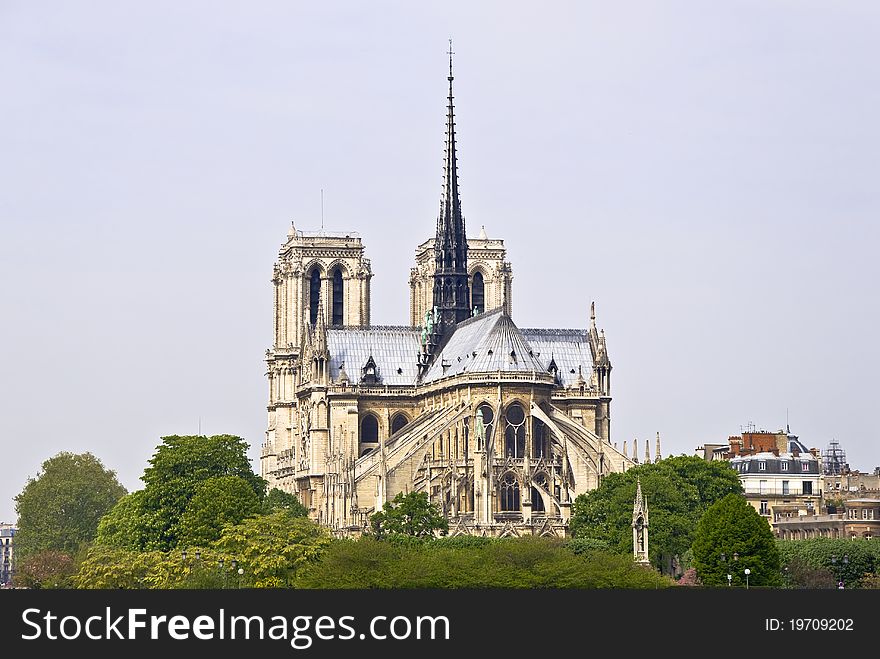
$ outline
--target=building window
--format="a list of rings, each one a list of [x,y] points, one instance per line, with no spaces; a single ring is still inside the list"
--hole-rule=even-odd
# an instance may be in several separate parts
[[[502,479],[500,486],[501,510],[507,512],[520,511],[520,494],[519,485],[514,475],[508,472]]]
[[[813,493],[812,485],[812,481],[803,481],[802,486],[802,494],[807,495],[812,495]]]
[[[788,471],[789,467],[789,465],[788,461],[781,461],[780,464],[780,470],[783,471]]]
[[[485,442],[492,442],[493,432],[494,413],[492,409],[489,405],[484,403],[477,409],[482,412],[483,428],[483,433],[482,437],[479,433],[476,436],[476,450],[485,450]]]
[[[870,518],[868,516],[869,510],[870,509],[865,508],[862,511],[862,519],[866,520]]]
[[[525,416],[523,408],[518,404],[514,402],[507,410],[505,416],[506,425],[505,430],[505,457],[518,458],[524,457],[525,447]]]
[[[760,511],[759,511],[761,515],[767,515],[769,514],[768,505],[768,501],[766,500],[761,500],[760,503]]]
[[[364,416],[361,422],[360,441],[362,443],[378,443],[379,439],[379,427],[377,418],[371,414],[369,414]]]
[[[309,318],[310,324],[314,325],[317,321],[321,287],[321,278],[319,269],[317,267],[312,270],[310,277],[309,297],[310,313]]]
[[[532,511],[536,513],[539,512],[544,512],[545,510],[543,499],[537,488],[533,487],[531,488],[532,502]]]
[[[762,461],[760,461],[759,464],[759,471],[765,471],[766,469],[766,462]]]
[[[332,326],[340,326],[344,325],[343,308],[343,277],[340,267],[335,267],[332,278]]]
[[[408,421],[407,417],[403,413],[399,413],[392,418],[391,432],[392,435],[396,433],[400,430],[407,425]]]
[[[483,276],[478,269],[474,274],[472,279],[471,298],[472,298],[471,311],[475,309],[478,314],[484,313],[485,308],[484,281]]]
[[[767,480],[760,480],[759,483],[759,494],[763,494],[767,493]]]
[[[538,458],[549,457],[548,445],[548,433],[547,428],[538,418],[534,417],[532,439],[533,457]]]
[[[782,484],[782,494],[785,495],[789,495],[790,491],[789,490],[789,481],[783,479]]]
[[[801,461],[801,471],[804,472],[808,472],[809,470],[809,463],[806,461]]]

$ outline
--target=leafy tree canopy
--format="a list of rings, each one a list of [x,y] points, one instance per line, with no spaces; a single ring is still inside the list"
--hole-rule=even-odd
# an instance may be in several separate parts
[[[218,539],[224,526],[237,524],[247,517],[258,513],[261,508],[261,500],[248,481],[238,476],[220,476],[207,479],[198,485],[194,495],[187,505],[180,521],[180,533],[179,546],[205,546]]]
[[[163,437],[142,477],[145,487],[137,495],[121,502],[118,510],[114,509],[102,528],[98,540],[110,546],[135,550],[151,550],[168,551],[177,547],[185,531],[187,542],[204,541],[216,536],[223,523],[242,519],[226,513],[236,504],[231,494],[215,504],[207,502],[208,494],[199,498],[187,517],[185,530],[181,524],[189,506],[206,482],[214,478],[229,477],[237,478],[234,491],[238,496],[238,504],[250,513],[254,512],[252,492],[259,504],[264,499],[266,482],[252,471],[247,455],[248,445],[242,438],[230,435]],[[195,528],[199,523],[208,525],[203,529]],[[211,518],[212,511],[217,517]]]
[[[844,581],[846,588],[858,587],[864,575],[875,572],[880,563],[880,539],[814,538],[803,540],[777,540],[784,573],[791,587],[814,587],[804,584],[804,580],[815,580],[817,571],[830,574],[835,586],[839,580]]]
[[[748,581],[750,585],[777,587],[782,585],[780,556],[773,533],[768,522],[739,494],[730,494],[708,508],[699,522],[693,544],[694,565],[702,584],[709,586],[728,585],[727,574],[731,574],[733,586],[740,586],[746,583],[745,568],[750,570]]]
[[[90,453],[77,454],[62,452],[44,462],[36,478],[29,479],[22,491],[15,498],[15,505],[18,516],[18,532],[16,536],[16,555],[20,561],[43,550],[55,550],[72,556],[94,539],[100,519],[126,492],[113,471],[106,469],[98,458]]]
[[[448,522],[436,505],[429,502],[427,493],[421,492],[412,492],[408,494],[398,493],[393,500],[384,504],[382,510],[372,515],[370,519],[371,527],[375,536],[380,537],[397,534],[419,537],[424,536],[432,536],[436,530],[445,534],[448,530]]]
[[[672,581],[653,570],[634,564],[631,557],[594,551],[586,555],[576,555],[559,539],[535,537],[511,538],[480,538],[475,542],[449,542],[447,538],[427,539],[420,542],[388,542],[364,535],[358,540],[334,540],[318,561],[306,567],[297,578],[296,585],[300,588],[498,588],[520,589],[551,588],[660,588],[671,586]]]
[[[39,589],[66,588],[71,585],[71,581],[77,569],[74,558],[69,554],[57,550],[49,549],[30,554],[21,560],[16,560],[16,570],[14,581],[16,585],[28,588]]]
[[[272,488],[268,493],[263,501],[262,513],[266,514],[282,510],[286,510],[291,515],[295,517],[308,517],[308,510],[299,500],[296,496],[283,491],[278,488]]]
[[[712,503],[729,494],[743,492],[737,473],[726,463],[706,461],[695,456],[677,456],[631,468],[626,472],[606,475],[597,489],[577,497],[573,507],[571,531],[574,538],[590,538],[605,542],[612,550],[622,553],[632,553],[632,513],[636,490],[636,478],[640,478],[649,513],[649,557],[654,565],[661,566],[664,557],[683,556],[692,544],[697,523],[704,512]]]
[[[238,525],[225,527],[218,541],[212,546],[215,550],[237,560],[243,571],[246,582],[255,587],[280,587],[293,585],[297,573],[303,566],[315,561],[331,542],[327,531],[314,522],[306,518],[292,516],[288,510],[280,510],[269,514],[248,518]]]

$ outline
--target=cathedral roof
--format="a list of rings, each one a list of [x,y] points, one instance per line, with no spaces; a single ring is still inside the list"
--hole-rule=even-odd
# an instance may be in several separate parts
[[[558,377],[561,385],[567,387],[575,385],[581,376],[589,383],[592,372],[592,361],[587,330],[583,329],[543,329],[523,328],[520,332],[532,348],[534,357],[540,362],[545,370],[550,370],[551,361],[555,363],[558,369]]]
[[[423,383],[466,372],[546,372],[546,368],[533,355],[531,346],[509,316],[499,308],[467,320],[456,325],[454,332],[423,378]]]
[[[331,380],[335,381],[339,379],[340,367],[344,364],[344,370],[356,384],[365,365],[371,356],[376,366],[378,384],[399,385],[413,385],[417,377],[417,358],[420,348],[418,328],[399,326],[375,326],[362,328],[327,329],[327,342],[330,355],[329,372]]]
[[[588,383],[593,370],[586,329],[521,329],[499,308],[458,323],[454,332],[423,378],[424,383],[467,372],[550,372],[551,363],[556,366],[559,384],[568,387],[575,385],[582,376]],[[418,379],[417,356],[420,350],[420,328],[405,326],[327,328],[327,347],[330,355],[329,372],[331,381],[338,381],[343,371],[356,385],[362,369],[371,357],[376,365],[377,383],[381,385],[415,385]]]

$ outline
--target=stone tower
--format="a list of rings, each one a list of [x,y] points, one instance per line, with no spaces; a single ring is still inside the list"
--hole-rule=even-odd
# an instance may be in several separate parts
[[[292,223],[273,269],[274,307],[274,346],[266,352],[267,372],[269,388],[268,425],[266,440],[261,452],[261,473],[292,473],[294,422],[296,402],[297,373],[302,372],[301,353],[303,345],[310,345],[314,329],[330,327],[364,327],[370,324],[370,291],[371,269],[360,237],[356,232],[298,231]]]

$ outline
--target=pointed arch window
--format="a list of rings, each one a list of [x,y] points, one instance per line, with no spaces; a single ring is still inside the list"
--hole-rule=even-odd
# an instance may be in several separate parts
[[[532,512],[535,513],[541,512],[545,512],[545,509],[543,499],[538,489],[532,486],[531,497],[532,495]]]
[[[549,453],[548,429],[540,419],[533,417],[532,450],[534,458],[549,458]]]
[[[524,457],[525,449],[525,414],[523,408],[517,403],[513,403],[507,410],[505,416],[505,457],[515,458],[520,458]]]
[[[316,266],[312,271],[310,276],[309,293],[309,321],[313,326],[317,321],[321,287],[321,278],[319,269]]]
[[[492,432],[493,429],[494,415],[493,409],[489,405],[484,403],[477,408],[482,412],[482,436],[479,432],[479,428],[476,428],[476,450],[482,450],[486,449],[486,444],[491,443],[493,435]]]
[[[371,414],[367,414],[361,419],[360,438],[359,437],[361,445],[365,443],[369,444],[378,443],[379,439],[379,426],[377,418]]]
[[[500,485],[500,502],[501,510],[505,512],[520,512],[520,492],[519,485],[514,475],[508,472],[502,479]]]
[[[475,308],[478,314],[482,314],[485,309],[485,287],[483,274],[478,270],[473,273],[471,287],[471,306],[472,312]]]
[[[344,325],[343,306],[343,277],[341,269],[337,266],[333,271],[332,280],[332,326],[340,326]]]
[[[392,421],[391,430],[392,436],[408,424],[408,419],[405,414],[399,413],[393,417]]]

